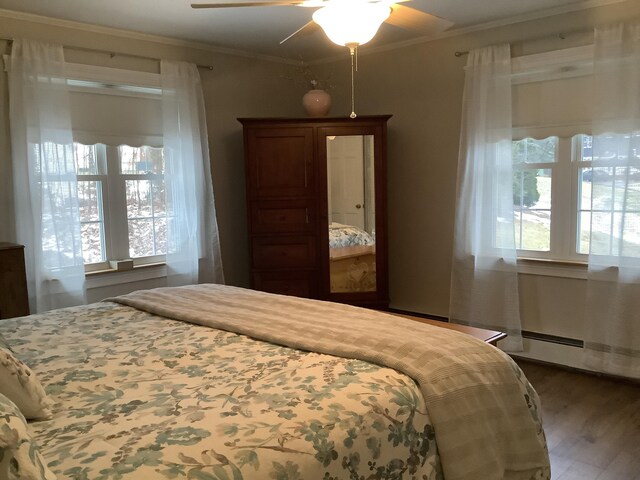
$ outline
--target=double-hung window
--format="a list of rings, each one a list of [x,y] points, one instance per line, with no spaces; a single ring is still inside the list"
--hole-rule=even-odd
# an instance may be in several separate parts
[[[78,193],[84,261],[87,270],[109,269],[109,260],[133,259],[137,265],[162,261],[166,252],[166,214],[164,172],[164,158],[162,148],[121,146],[116,147],[103,144],[85,145],[75,142],[74,147],[78,185]]]
[[[540,258],[553,260],[586,262],[590,241],[599,241],[601,231],[616,229],[616,202],[622,202],[622,198],[612,203],[605,200],[604,189],[617,190],[617,173],[622,166],[613,164],[605,158],[594,158],[591,133],[592,47],[580,47],[514,59],[513,66],[513,115],[514,135],[512,151],[515,241],[519,257]]]
[[[167,249],[167,218],[164,175],[165,167],[162,136],[160,92],[156,75],[93,67],[72,66],[70,76],[72,121],[83,252],[86,271],[92,271],[112,268],[117,261],[132,259],[135,265],[163,262]]]

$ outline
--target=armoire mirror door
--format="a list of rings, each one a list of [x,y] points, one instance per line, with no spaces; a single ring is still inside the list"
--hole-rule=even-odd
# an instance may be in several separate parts
[[[384,196],[386,177],[384,173],[384,137],[380,128],[374,125],[347,127],[328,127],[318,129],[319,165],[325,169],[318,177],[326,180],[326,184],[318,186],[318,190],[327,194],[320,204],[321,218],[326,220],[320,240],[324,279],[323,283],[328,299],[377,306],[384,304],[387,296],[386,249],[386,203]]]
[[[375,204],[374,139],[373,135],[341,135],[326,137],[327,165],[327,206],[329,237],[329,280],[330,293],[376,292]]]

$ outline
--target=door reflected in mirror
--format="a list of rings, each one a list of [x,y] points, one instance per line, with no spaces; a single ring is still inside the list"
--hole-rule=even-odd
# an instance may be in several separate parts
[[[347,136],[326,136],[327,156],[327,171],[330,275],[330,289],[332,293],[365,292],[376,291],[375,198],[374,179],[374,135],[351,135]]]

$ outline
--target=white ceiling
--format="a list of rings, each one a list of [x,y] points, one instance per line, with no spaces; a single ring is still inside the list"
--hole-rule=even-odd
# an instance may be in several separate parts
[[[188,0],[0,0],[0,8],[50,17],[188,40],[241,51],[297,60],[313,61],[343,53],[342,48],[332,44],[321,31],[301,38],[296,37],[282,45],[278,42],[308,22],[314,9],[291,6],[238,8],[204,10],[191,8]],[[620,0],[413,0],[405,5],[448,19],[456,24],[449,31],[499,21],[520,18],[524,15],[545,16],[564,11],[591,7],[598,4],[613,3]],[[383,25],[374,39],[368,44],[372,47],[392,44],[430,36],[428,32],[418,34],[405,31],[390,25]],[[194,0],[194,2],[206,3],[214,0]]]

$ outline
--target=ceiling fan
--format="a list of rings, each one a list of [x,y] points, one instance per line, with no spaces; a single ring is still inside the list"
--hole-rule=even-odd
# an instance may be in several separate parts
[[[310,34],[322,28],[331,41],[339,45],[351,48],[361,45],[371,40],[382,23],[386,23],[407,30],[424,35],[442,32],[452,26],[452,22],[444,19],[401,4],[411,0],[330,0],[266,0],[231,3],[196,3],[190,5],[193,9],[201,9],[278,6],[298,6],[318,9],[312,15],[313,19],[280,42],[281,44],[299,34]]]

